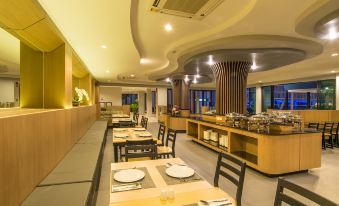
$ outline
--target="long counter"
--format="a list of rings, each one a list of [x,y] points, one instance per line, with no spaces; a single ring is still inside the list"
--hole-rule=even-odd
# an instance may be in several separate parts
[[[314,130],[310,130],[283,132],[272,131],[259,133],[255,131],[250,131],[242,129],[228,127],[220,123],[203,120],[199,118],[191,118],[186,120],[186,133],[194,141],[218,152],[228,153],[241,160],[246,162],[248,166],[265,174],[270,175],[277,175],[308,170],[309,169],[321,167],[321,133]],[[221,135],[227,135],[228,139],[227,147],[220,146],[218,141],[204,140],[203,133],[207,130],[212,130]]]

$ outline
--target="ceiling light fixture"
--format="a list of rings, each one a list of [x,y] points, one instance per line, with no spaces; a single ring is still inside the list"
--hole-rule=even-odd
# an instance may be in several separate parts
[[[337,56],[338,56],[338,53],[332,53],[331,55],[332,57]]]
[[[107,47],[107,45],[101,45],[101,48],[106,49]]]
[[[206,63],[211,66],[216,63],[213,61],[213,56],[211,55],[209,55],[209,61]]]
[[[197,79],[195,77],[193,81],[192,80],[193,84],[197,84]]]
[[[327,39],[333,40],[337,38],[338,38],[338,33],[335,27],[330,27],[332,28],[329,28],[327,36]]]
[[[145,58],[141,58],[140,60],[140,64],[145,64],[149,63],[149,60]]]
[[[332,70],[331,73],[335,73],[337,71]]]
[[[133,78],[135,77],[135,74],[131,74],[130,77]]]
[[[110,71],[108,70],[106,70],[106,73],[110,73]]]
[[[164,80],[167,82],[171,82],[171,79],[169,77]]]
[[[257,81],[260,83],[262,83],[262,81]]]
[[[184,79],[187,83],[190,79],[189,80],[188,75],[185,75],[185,79]]]
[[[168,23],[164,25],[164,26],[165,31],[169,31],[168,32],[173,30],[173,28],[171,24]]]
[[[200,78],[201,76],[198,74],[195,75],[196,78]]]
[[[252,70],[255,70],[259,67],[256,65],[256,62],[253,62],[252,66],[251,67]]]

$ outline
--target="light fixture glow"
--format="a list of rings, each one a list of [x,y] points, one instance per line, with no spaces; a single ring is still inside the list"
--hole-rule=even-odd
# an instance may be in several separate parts
[[[101,45],[101,48],[106,49],[107,47],[107,45]]]
[[[130,77],[133,78],[135,77],[135,74],[131,74]]]
[[[145,58],[141,58],[140,60],[140,64],[145,64],[149,63],[149,60]]]
[[[260,83],[262,83],[262,81],[257,81]]]
[[[186,82],[189,81],[188,75],[185,75],[185,79],[184,79]]]
[[[337,56],[338,56],[338,53],[332,53],[331,55],[332,57]]]
[[[193,84],[197,84],[197,79],[195,77],[193,81],[192,80]]]
[[[110,71],[108,70],[106,70],[106,73],[110,73]]]
[[[256,65],[256,62],[253,62],[252,66],[251,67],[252,70],[255,70],[259,67]]]
[[[168,32],[173,30],[173,28],[171,24],[168,23],[164,25],[164,26],[165,31],[169,31]]]
[[[201,76],[198,74],[195,75],[196,78],[200,78]]]
[[[333,40],[337,38],[338,38],[338,33],[335,27],[330,27],[332,28],[329,28],[327,36],[327,39]]]
[[[212,65],[216,63],[213,61],[213,56],[211,55],[209,55],[209,61],[206,63],[211,66]]]
[[[335,73],[337,71],[332,70],[331,73]]]
[[[166,82],[170,82],[171,80],[169,77],[165,79]]]

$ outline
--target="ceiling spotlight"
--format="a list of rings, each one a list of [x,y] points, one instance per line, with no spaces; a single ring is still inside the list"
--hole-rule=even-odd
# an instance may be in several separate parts
[[[101,45],[101,48],[106,49],[107,47],[107,45]]]
[[[337,38],[338,37],[338,33],[335,27],[330,27],[332,28],[329,28],[327,36],[327,39],[333,40]]]
[[[193,81],[192,80],[193,84],[195,84],[197,83],[197,79],[195,77]]]
[[[211,55],[209,55],[209,61],[206,63],[211,66],[212,65],[216,63],[213,61],[213,56]]]
[[[259,67],[256,65],[256,62],[253,62],[252,66],[251,67],[252,70],[255,70]]]
[[[145,64],[149,63],[149,60],[145,58],[141,58],[140,60],[140,64]]]
[[[106,70],[106,73],[110,73],[110,71],[108,70]]]
[[[168,23],[164,25],[164,26],[165,31],[169,31],[168,32],[173,30],[173,28],[171,24]]]
[[[332,70],[331,73],[335,73],[337,71]]]
[[[189,81],[188,75],[185,75],[185,79],[184,79],[186,82]]]
[[[338,56],[338,53],[332,53],[331,55],[332,57],[337,56]]]
[[[201,76],[198,74],[195,75],[196,78],[200,78]]]
[[[164,80],[167,82],[171,82],[171,79],[169,77]]]
[[[131,74],[130,77],[133,78],[135,77],[135,74]]]
[[[257,81],[260,83],[262,83],[262,81]]]

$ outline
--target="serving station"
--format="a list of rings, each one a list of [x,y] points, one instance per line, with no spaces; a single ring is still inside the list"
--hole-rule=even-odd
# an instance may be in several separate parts
[[[260,114],[247,118],[242,119],[239,115],[231,114],[224,116],[215,116],[214,118],[210,115],[199,118],[191,118],[186,120],[186,133],[193,141],[198,143],[218,152],[228,153],[245,162],[250,167],[267,175],[272,176],[289,173],[303,171],[321,166],[321,133],[315,130],[303,128],[302,124],[296,116],[283,115],[277,116],[277,114],[268,116],[268,114]],[[287,121],[292,119],[292,122]]]

